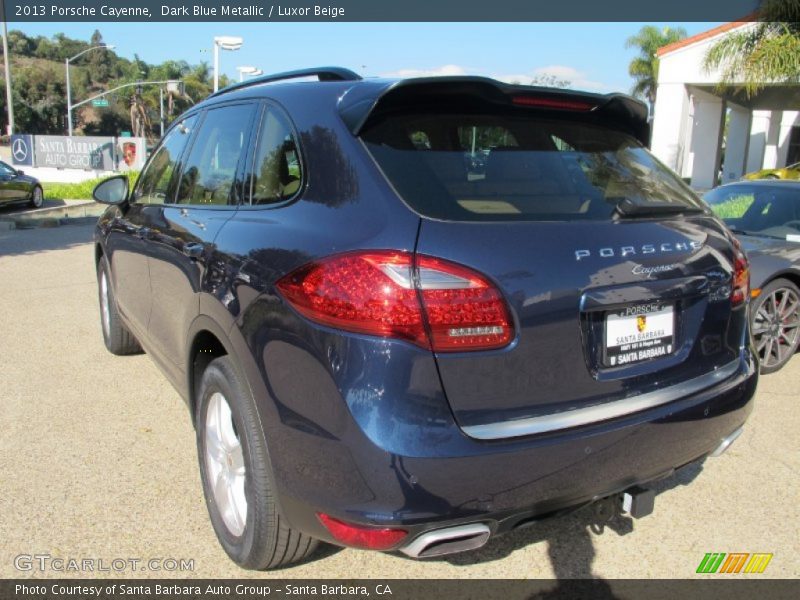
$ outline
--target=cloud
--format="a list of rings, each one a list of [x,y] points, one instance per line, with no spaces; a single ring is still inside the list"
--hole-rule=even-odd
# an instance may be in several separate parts
[[[433,76],[445,76],[464,75],[473,74],[467,72],[466,68],[456,65],[444,65],[439,67],[427,70],[423,69],[401,69],[397,71],[386,73],[381,75],[382,77],[399,78],[426,77]]]
[[[530,84],[538,76],[552,76],[561,80],[566,80],[570,82],[569,88],[602,92],[613,90],[613,87],[602,82],[593,80],[587,77],[586,73],[573,67],[562,65],[552,65],[533,69],[526,73],[509,74],[505,73],[487,73],[459,65],[449,64],[428,69],[419,69],[409,68],[381,74],[382,77],[399,78],[464,75],[484,75],[508,83]]]

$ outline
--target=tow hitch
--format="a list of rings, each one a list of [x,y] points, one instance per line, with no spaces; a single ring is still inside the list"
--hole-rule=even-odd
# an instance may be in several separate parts
[[[654,508],[655,494],[654,490],[638,486],[633,486],[621,493],[622,507],[622,511],[637,519],[650,515]]]

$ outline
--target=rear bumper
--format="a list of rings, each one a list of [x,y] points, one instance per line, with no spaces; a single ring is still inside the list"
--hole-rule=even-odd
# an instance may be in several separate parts
[[[281,507],[291,525],[317,538],[335,543],[316,517],[318,511],[352,523],[408,529],[409,534],[400,547],[431,531],[456,525],[485,524],[493,535],[513,529],[533,520],[612,495],[634,486],[666,477],[681,467],[712,454],[726,437],[742,426],[751,411],[758,373],[750,351],[744,350],[733,372],[723,380],[670,402],[615,419],[566,430],[503,440],[482,440],[469,437],[445,413],[414,419],[415,400],[407,400],[413,414],[400,417],[374,410],[363,412],[346,392],[347,422],[338,422],[337,435],[320,435],[320,431],[299,431],[296,427],[276,426],[267,434],[271,449]],[[385,400],[390,411],[398,406]]]

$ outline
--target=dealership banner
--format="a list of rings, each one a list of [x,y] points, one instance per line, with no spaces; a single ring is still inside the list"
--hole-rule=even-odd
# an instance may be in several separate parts
[[[800,593],[800,585],[796,580],[750,579],[736,581],[715,579],[697,580],[658,580],[658,584],[648,580],[595,579],[575,580],[560,580],[380,579],[347,580],[283,579],[276,572],[271,578],[253,579],[34,579],[16,579],[0,580],[0,596],[1,600],[20,599],[39,599],[82,600],[86,598],[144,600],[250,600],[272,598],[315,599],[331,600],[364,598],[394,600],[409,600],[451,598],[461,600],[524,600],[584,599],[589,600],[670,598],[679,597],[683,600],[722,598],[726,600],[751,600],[755,598],[767,598],[771,600],[796,599]]]
[[[215,22],[364,21],[369,22],[392,21],[425,21],[432,22],[455,21],[516,21],[542,22],[547,21],[629,21],[667,21],[671,20],[716,22],[743,19],[758,7],[758,0],[671,0],[606,0],[490,0],[330,0],[323,2],[287,0],[278,3],[271,0],[115,0],[5,0],[6,20],[10,22],[63,22],[70,21],[115,22],[198,21]]]
[[[144,138],[134,137],[74,136],[62,136],[19,134],[11,137],[11,156],[14,165],[50,168],[108,171],[118,171],[139,170],[143,167],[146,157],[146,142]]]

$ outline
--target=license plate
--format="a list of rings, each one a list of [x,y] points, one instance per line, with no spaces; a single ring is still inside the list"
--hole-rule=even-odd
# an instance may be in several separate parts
[[[671,354],[674,348],[674,332],[675,322],[674,305],[654,304],[632,306],[606,313],[605,333],[604,362],[606,366],[620,366],[633,364],[665,356]]]

